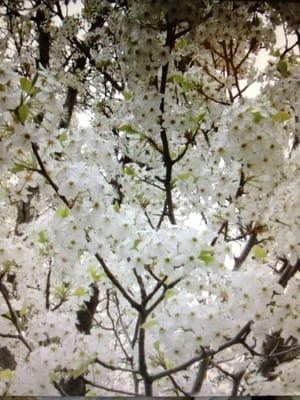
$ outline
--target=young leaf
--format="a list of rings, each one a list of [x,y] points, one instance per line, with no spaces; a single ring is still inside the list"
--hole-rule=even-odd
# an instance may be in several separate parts
[[[176,42],[175,46],[176,50],[180,50],[186,47],[187,43],[187,39],[183,37],[181,38]]]
[[[84,362],[81,366],[74,371],[72,373],[72,377],[74,380],[80,376],[85,374],[91,362],[89,359],[88,361]]]
[[[279,112],[273,116],[273,119],[276,123],[277,122],[281,123],[286,121],[290,119],[291,118],[291,114],[287,112],[286,112],[283,111]]]
[[[131,167],[128,166],[124,168],[124,172],[126,175],[133,176],[135,175],[135,170]]]
[[[124,124],[119,127],[119,130],[125,132],[129,134],[135,134],[140,132],[134,128],[131,124]]]
[[[29,94],[31,91],[33,85],[31,81],[29,79],[22,77],[20,80],[20,86],[23,91]]]
[[[61,208],[63,209],[58,209],[56,213],[56,216],[60,218],[64,218],[68,217],[70,213],[69,209],[65,208]]]
[[[0,372],[0,380],[8,381],[12,379],[13,375],[13,371],[9,369],[5,369],[1,371]]]
[[[206,113],[200,113],[200,114],[193,117],[192,118],[193,122],[197,123],[201,123],[201,122],[205,121],[205,119]]]
[[[135,250],[139,249],[138,248],[139,243],[140,245],[141,240],[139,239],[135,239],[133,243],[133,247],[130,249]]]
[[[253,248],[253,252],[255,256],[258,260],[264,259],[266,257],[267,251],[262,247],[258,245],[255,245]]]
[[[164,301],[165,299],[165,301],[174,296],[176,296],[177,292],[173,289],[168,289],[165,294]]]
[[[156,325],[157,325],[157,321],[154,319],[150,319],[150,320],[146,322],[142,325],[141,326],[144,330],[148,330],[150,329]]]
[[[264,119],[264,118],[260,112],[251,112],[253,117],[253,119],[255,123],[259,123],[260,121]]]
[[[174,362],[172,360],[168,359],[166,362],[166,368],[168,369],[172,369],[174,366]]]
[[[28,117],[29,113],[29,107],[27,105],[23,104],[24,105],[19,106],[17,110],[17,115],[19,120],[23,125]]]
[[[86,397],[96,397],[97,395],[97,393],[95,391],[89,390],[88,391],[86,394]]]
[[[115,212],[119,213],[120,211],[120,205],[118,201],[115,201],[114,203],[114,207],[113,205]]]
[[[280,73],[282,75],[285,77],[287,77],[289,75],[288,70],[288,66],[287,62],[283,61],[285,60],[280,60],[277,65],[277,69]]]
[[[160,344],[159,340],[157,340],[153,342],[153,347],[158,353],[160,349]]]
[[[62,299],[66,299],[67,296],[69,291],[69,285],[63,285],[65,284],[54,287],[54,296],[59,299],[62,300]]]
[[[192,174],[189,172],[185,173],[184,173],[177,175],[177,179],[182,180],[180,181],[184,181],[190,178],[191,176],[192,178]]]
[[[101,274],[98,272],[96,267],[92,265],[91,264],[88,268],[88,271],[94,282],[99,282],[101,278]]]
[[[24,304],[21,308],[19,312],[19,313],[21,317],[25,317],[28,313],[29,312],[29,308],[28,306]]]
[[[122,92],[122,94],[124,98],[126,101],[130,101],[133,97],[133,93],[129,91],[126,91],[126,90]]]
[[[214,262],[213,252],[210,250],[202,250],[199,257],[206,265],[208,265]]]
[[[170,298],[177,295],[177,292],[173,289],[168,289],[165,294],[164,299],[164,304],[166,304]]]
[[[64,142],[68,139],[68,135],[67,132],[63,132],[65,133],[60,134],[58,138],[59,138],[59,141],[62,147],[64,147]]]
[[[40,231],[38,234],[38,242],[42,243],[43,244],[47,243],[48,241],[45,231]]]
[[[76,288],[73,293],[74,296],[78,297],[82,297],[86,295],[88,293],[86,289],[82,287],[78,287],[80,288]]]
[[[13,173],[16,173],[21,172],[25,170],[26,170],[26,166],[22,164],[16,163],[15,163],[13,167],[9,170]]]
[[[184,81],[185,80],[182,74],[175,74],[177,75],[173,75],[172,78],[176,83],[182,84]]]

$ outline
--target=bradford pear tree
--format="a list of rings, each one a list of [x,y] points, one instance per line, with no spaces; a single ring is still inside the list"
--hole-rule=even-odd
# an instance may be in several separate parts
[[[153,395],[240,394],[299,394],[300,314],[300,191],[300,63],[300,10],[298,4],[275,1],[173,0],[82,0],[2,0],[0,8],[0,107],[1,238],[0,249],[0,394],[5,395]],[[280,30],[285,41],[282,46],[276,42],[276,33]],[[259,94],[248,96],[253,83],[259,88]],[[264,54],[266,67],[259,67],[257,60]],[[80,121],[84,114],[90,120],[84,127]]]

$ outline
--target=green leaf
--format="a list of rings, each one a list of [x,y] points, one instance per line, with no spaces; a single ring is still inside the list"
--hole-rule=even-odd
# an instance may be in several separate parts
[[[178,175],[177,176],[176,178],[182,181],[184,181],[188,179],[193,176],[192,173],[188,172],[187,173],[183,173]]]
[[[58,380],[59,379],[58,374],[56,371],[50,371],[48,375],[48,377],[51,383],[52,383]]]
[[[165,294],[164,299],[164,303],[166,304],[169,298],[170,299],[172,297],[177,295],[177,292],[173,289],[168,289]]]
[[[60,218],[66,218],[68,217],[70,213],[69,209],[65,208],[61,208],[63,209],[58,209],[56,213],[56,216]]]
[[[86,394],[87,397],[96,397],[97,395],[97,393],[95,391],[89,390],[88,391]]]
[[[287,77],[289,74],[288,70],[288,66],[287,62],[283,61],[285,60],[280,60],[277,65],[277,69],[280,73],[282,75],[285,77]]]
[[[133,97],[133,93],[129,91],[126,91],[126,90],[122,92],[122,94],[124,98],[126,101],[130,101]]]
[[[43,244],[47,243],[48,241],[45,231],[40,231],[38,234],[38,242],[42,243]]]
[[[158,353],[160,350],[160,344],[159,340],[157,340],[153,342],[153,347]]]
[[[119,213],[120,211],[120,205],[118,201],[115,201],[113,206],[115,211],[115,212]]]
[[[99,282],[101,278],[101,274],[98,272],[96,267],[92,265],[88,266],[88,271],[94,282]]]
[[[1,371],[0,372],[0,379],[2,379],[6,381],[8,381],[12,379],[13,375],[13,371],[9,369],[5,369]]]
[[[64,146],[64,142],[68,139],[68,135],[67,132],[63,132],[65,133],[60,134],[58,138],[59,138],[60,143],[63,148]]]
[[[30,91],[30,93],[28,93],[32,96],[31,97],[37,96],[35,95],[41,92],[41,89],[37,87],[33,87]]]
[[[194,88],[195,84],[195,82],[193,82],[186,80],[182,74],[174,74],[176,75],[172,75],[170,78],[171,81],[178,83],[183,90],[185,92]]]
[[[286,121],[290,119],[291,118],[291,114],[288,112],[280,111],[282,112],[279,112],[273,116],[273,120],[276,122],[277,122],[281,123]]]
[[[28,306],[24,304],[21,308],[19,312],[19,313],[21,317],[25,317],[28,313],[29,312],[29,308]]]
[[[5,86],[2,84],[0,84],[0,92],[6,91],[5,90]]]
[[[141,240],[139,239],[135,239],[133,243],[133,248],[132,246],[131,250],[137,250],[138,248],[139,243],[140,245]]]
[[[186,38],[183,37],[178,40],[177,41],[175,45],[175,49],[178,50],[185,48],[188,42],[187,42]]]
[[[15,163],[13,167],[9,170],[13,173],[16,173],[21,172],[25,170],[26,170],[26,166],[22,164],[16,163]]]
[[[258,245],[253,246],[253,249],[252,249],[255,256],[258,260],[264,259],[266,257],[267,251],[262,247]]]
[[[168,370],[173,368],[174,366],[174,362],[172,360],[168,359],[167,361],[166,359],[166,367]]]
[[[211,250],[202,250],[199,257],[206,265],[208,265],[214,262],[214,258],[213,253]]]
[[[259,123],[260,121],[264,119],[264,118],[260,112],[251,112],[251,113],[253,117],[253,119],[255,123]]]
[[[172,289],[168,289],[165,293],[164,299],[166,300],[174,296],[176,296],[177,293],[176,290]]]
[[[131,124],[124,124],[119,127],[119,130],[125,132],[129,134],[135,134],[140,132],[134,128]]]
[[[197,123],[201,123],[201,122],[205,121],[205,119],[206,113],[200,113],[199,115],[192,117],[193,122]]]
[[[19,120],[23,125],[26,120],[29,114],[29,108],[26,104],[19,106],[17,110],[17,115]]]
[[[191,81],[183,80],[185,81],[181,84],[181,88],[182,88],[184,92],[188,91],[194,88],[195,85],[194,82],[189,82]]]
[[[157,325],[157,321],[154,319],[150,319],[150,320],[141,325],[141,326],[144,330],[148,330],[152,328]]]
[[[29,79],[23,77],[21,78],[20,79],[20,86],[23,91],[29,94],[30,93],[33,86],[32,80],[31,82]]]
[[[272,56],[275,57],[279,57],[281,53],[279,49],[275,50],[274,49],[271,53]]]
[[[105,110],[105,102],[104,100],[100,100],[100,102],[99,100],[96,106],[100,112],[106,111]]]
[[[172,80],[176,82],[176,83],[183,84],[185,80],[182,74],[177,74],[172,76]]]
[[[88,292],[86,288],[80,287],[79,287],[75,289],[73,293],[73,295],[77,297],[81,297],[85,296]]]
[[[139,203],[141,207],[145,209],[150,203],[149,199],[145,197],[146,196],[142,193],[140,193],[136,195],[136,199]]]
[[[54,296],[59,299],[65,299],[67,297],[69,290],[69,285],[61,285],[54,287]]]
[[[91,362],[89,359],[88,361],[84,362],[79,368],[74,371],[73,371],[71,375],[74,380],[80,376],[84,375],[86,372]]]
[[[126,166],[128,167],[124,167],[124,172],[126,175],[133,176],[135,175],[135,171],[132,167]]]

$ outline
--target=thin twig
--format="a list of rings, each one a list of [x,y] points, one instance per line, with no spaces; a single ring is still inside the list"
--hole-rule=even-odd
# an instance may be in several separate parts
[[[140,311],[141,307],[127,292],[117,279],[112,273],[109,269],[103,258],[97,253],[96,252],[95,256],[97,260],[98,260],[107,276],[113,284],[116,288],[117,287],[124,297],[130,304],[130,305],[138,311]]]
[[[116,393],[123,394],[129,396],[136,396],[136,393],[126,391],[118,389],[112,388],[112,387],[110,388],[106,386],[98,384],[95,383],[85,378],[83,378],[85,383],[94,387],[96,387],[106,391]]]
[[[114,371],[119,371],[131,373],[139,373],[139,371],[137,370],[132,369],[128,368],[119,367],[115,366],[109,364],[104,361],[103,361],[98,358],[97,358],[93,361],[96,363],[107,369]]]
[[[205,355],[203,359],[201,360],[199,364],[198,371],[195,378],[191,392],[191,395],[195,395],[195,394],[199,393],[203,385],[204,381],[206,377],[207,371],[210,365],[211,358],[209,356]]]
[[[59,192],[59,188],[56,184],[52,179],[47,171],[41,158],[38,150],[38,146],[36,143],[32,143],[32,149],[40,168],[41,169],[36,171],[41,174],[47,181],[54,190],[58,196],[70,210],[73,206],[74,202],[73,201],[69,201],[65,196],[60,194]]]
[[[160,302],[164,300],[166,292],[170,289],[174,287],[178,282],[182,280],[182,277],[179,277],[174,281],[167,285],[164,285],[164,289],[162,293],[154,303],[146,310],[148,316],[156,307],[157,307]]]
[[[257,244],[257,238],[256,233],[252,232],[250,236],[241,253],[238,257],[235,257],[235,261],[233,270],[235,271],[239,270],[242,265],[248,256],[252,249],[255,244]]]
[[[33,349],[32,348],[26,340],[23,335],[20,324],[19,323],[18,317],[12,306],[10,302],[9,295],[9,293],[5,285],[0,281],[0,291],[4,299],[9,311],[10,315],[10,319],[15,327],[18,333],[18,337],[21,342],[26,346],[30,353]]]
[[[185,370],[192,365],[202,360],[204,356],[204,353],[201,354],[201,355],[194,357],[187,361],[181,364],[176,367],[160,372],[150,376],[150,377],[153,382],[157,380],[181,371]]]

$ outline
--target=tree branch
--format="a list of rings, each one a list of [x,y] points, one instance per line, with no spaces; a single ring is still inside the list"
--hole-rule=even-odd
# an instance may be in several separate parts
[[[83,378],[85,383],[94,387],[99,388],[106,391],[116,393],[123,394],[129,396],[135,396],[136,394],[136,393],[125,391],[117,389],[111,388],[108,387],[103,385],[97,384],[85,378]]]
[[[19,323],[18,317],[12,306],[10,302],[9,295],[8,291],[5,285],[0,281],[0,291],[4,299],[9,311],[10,315],[10,319],[13,324],[15,327],[18,333],[17,337],[18,337],[21,342],[26,346],[30,353],[32,350],[32,348],[26,340],[23,335],[22,330]]]
[[[59,192],[59,188],[56,184],[52,179],[48,173],[41,158],[38,150],[38,146],[36,143],[32,143],[32,149],[40,168],[40,170],[36,170],[36,172],[40,173],[46,180],[54,190],[55,192],[58,196],[69,209],[72,209],[74,202],[75,201],[69,201],[65,196],[60,194]]]
[[[164,285],[164,287],[163,291],[156,301],[146,310],[147,315],[149,315],[158,305],[164,298],[167,291],[168,290],[172,288],[181,280],[182,280],[182,277],[179,278],[167,285]]]
[[[210,356],[205,355],[204,357],[199,364],[198,371],[195,379],[193,385],[191,392],[192,395],[199,393],[205,380],[208,368],[209,368],[211,359]]]
[[[166,130],[163,126],[163,117],[165,109],[165,105],[164,94],[166,93],[167,75],[168,75],[169,63],[162,66],[162,71],[160,89],[160,93],[162,97],[160,105],[160,110],[162,114],[161,123],[161,130],[160,134],[161,140],[163,147],[163,160],[165,165],[166,173],[164,182],[166,194],[166,202],[163,210],[167,213],[169,220],[172,225],[176,225],[176,221],[174,213],[173,203],[172,196],[172,187],[171,183],[172,179],[172,168],[173,164],[170,153],[168,140]],[[170,48],[170,52],[174,46],[175,40],[175,26],[167,22],[167,34],[165,46]]]
[[[254,232],[250,234],[249,238],[244,247],[239,257],[235,257],[235,261],[233,270],[235,271],[239,270],[242,265],[248,256],[254,245],[257,244],[257,237],[255,232]]]
[[[96,363],[107,369],[114,371],[119,371],[131,373],[139,373],[139,371],[137,370],[126,368],[114,366],[107,363],[103,361],[98,358],[97,358],[93,361]]]
[[[124,297],[129,303],[132,307],[139,311],[141,310],[141,306],[128,294],[124,288],[120,283],[118,280],[112,273],[109,269],[104,260],[97,252],[95,256],[97,260],[98,260],[107,276],[113,284],[116,288],[117,287]]]
[[[155,374],[150,376],[150,378],[152,381],[153,382],[157,380],[173,374],[187,369],[189,367],[197,362],[201,361],[205,355],[203,351],[202,354],[198,356],[194,357],[187,361],[183,363],[178,365],[178,366]]]

